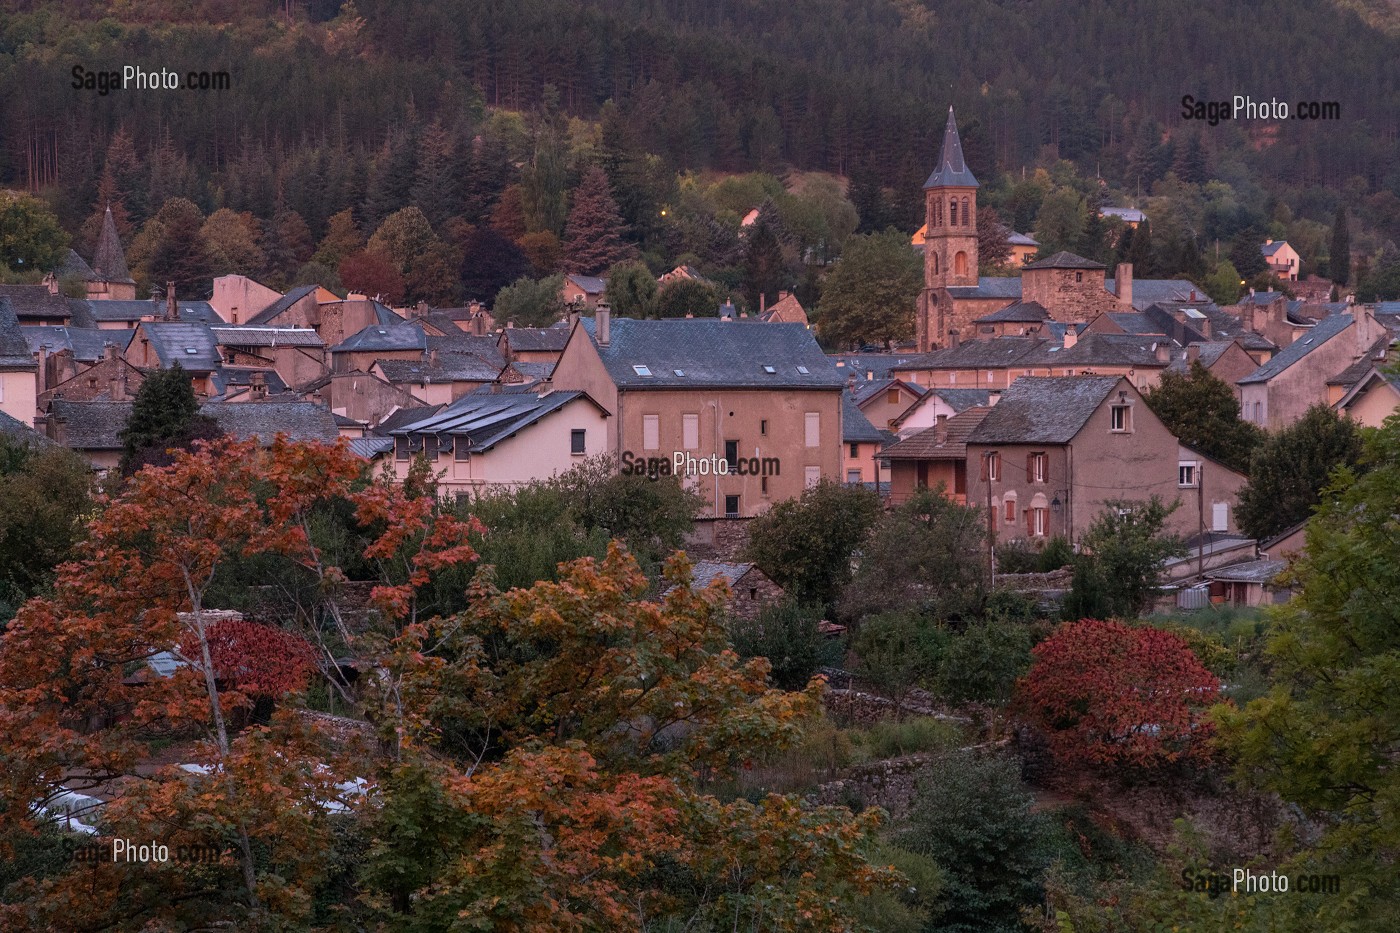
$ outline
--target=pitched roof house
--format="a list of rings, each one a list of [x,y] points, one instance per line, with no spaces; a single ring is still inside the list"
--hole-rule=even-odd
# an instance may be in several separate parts
[[[1268,238],[1260,249],[1270,271],[1279,278],[1289,281],[1297,281],[1300,269],[1300,257],[1294,248],[1285,241],[1277,241]]]
[[[793,323],[750,327],[717,319],[613,320],[605,308],[594,317],[577,321],[551,377],[556,388],[583,390],[610,412],[607,448],[626,470],[637,462],[664,462],[669,473],[675,456],[695,465],[685,479],[705,496],[710,517],[749,517],[823,479],[840,481],[842,396],[845,380],[804,327]],[[699,474],[698,460],[734,465],[731,475]]]
[[[889,480],[888,469],[880,465],[877,456],[881,448],[894,439],[893,435],[876,427],[865,415],[851,392],[845,392],[843,396],[842,427],[843,460],[842,471],[843,481],[848,484],[883,483]]]
[[[36,410],[37,380],[38,365],[30,353],[29,345],[9,298],[0,293],[0,411],[25,424],[32,423]]]
[[[1295,341],[1253,372],[1239,380],[1242,417],[1262,426],[1274,429],[1286,426],[1300,419],[1310,405],[1329,402],[1327,380],[1351,365],[1366,353],[1384,329],[1366,309],[1358,307],[1353,313],[1334,314],[1317,322]]]

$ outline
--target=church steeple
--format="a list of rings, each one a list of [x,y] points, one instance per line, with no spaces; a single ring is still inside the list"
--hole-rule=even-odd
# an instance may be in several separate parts
[[[93,270],[102,282],[135,285],[124,257],[124,253],[118,236],[110,205],[105,212],[92,266]]]
[[[925,183],[925,188],[944,187],[959,187],[976,188],[981,186],[967,167],[964,157],[957,128],[953,107],[950,106],[938,165]]]

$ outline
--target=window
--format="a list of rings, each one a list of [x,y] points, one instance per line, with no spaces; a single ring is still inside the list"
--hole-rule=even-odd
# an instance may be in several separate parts
[[[859,443],[851,443],[849,446],[849,454],[850,458],[854,459],[859,457]]]
[[[764,476],[761,479],[761,494],[766,497],[768,494],[768,477]]]
[[[1077,283],[1082,282],[1083,272],[1076,272],[1075,274]]]
[[[949,224],[955,227],[958,223],[958,205],[956,199],[950,200],[949,209]]]
[[[862,474],[860,469],[849,469],[847,472],[846,479],[847,483],[862,483]]]
[[[1194,462],[1183,461],[1179,463],[1178,483],[1179,487],[1186,488],[1197,486],[1197,464]]]
[[[805,446],[809,448],[820,447],[820,412],[805,412]]]
[[[992,482],[996,482],[1000,480],[1000,474],[1001,470],[1000,461],[1000,454],[997,452],[991,452],[984,455],[983,460],[983,478]]]
[[[1212,508],[1212,531],[1221,532],[1227,532],[1229,529],[1229,522],[1230,506],[1228,502],[1214,502]]]
[[[728,464],[730,471],[733,472],[737,470],[738,460],[738,440],[725,440],[725,460]]]
[[[1014,524],[1017,515],[1016,506],[1017,504],[1015,496],[1008,496],[1004,501],[1004,520],[1009,524]]]
[[[1127,405],[1112,405],[1111,410],[1111,416],[1110,431],[1124,433],[1132,431],[1131,406]]]
[[[954,274],[960,276],[968,274],[968,258],[966,252],[960,251],[954,255]]]
[[[640,376],[651,376],[652,374],[648,366],[640,364],[635,364],[633,367],[635,373]]]
[[[766,419],[762,419],[760,422],[760,436],[767,436],[767,425],[768,423]]]
[[[1030,510],[1031,522],[1031,535],[1039,537],[1044,537],[1047,533],[1047,510],[1044,508],[1034,508]]]
[[[764,364],[762,368],[766,374],[776,374],[776,367],[772,365],[768,364]]]
[[[645,450],[652,451],[659,449],[659,415],[649,414],[643,416],[643,446]]]
[[[395,455],[395,459],[401,461],[406,461],[410,459],[410,445],[409,438],[405,436],[399,436],[394,438]]]
[[[900,394],[898,388],[892,388],[887,391],[886,404],[895,405],[899,404],[900,398]]]
[[[673,369],[675,376],[680,377],[685,377],[685,372],[681,369]]]
[[[737,495],[727,495],[725,498],[725,518],[738,518],[740,511],[740,497]]]
[[[586,433],[585,429],[573,429],[571,432],[571,454],[576,455],[584,455],[586,452]]]
[[[423,441],[423,451],[424,455],[429,462],[437,460],[439,444],[438,439],[435,435],[426,435]]]
[[[1029,455],[1029,465],[1030,481],[1037,483],[1046,483],[1048,459],[1046,453],[1033,453]]]
[[[470,459],[470,441],[468,437],[464,436],[455,436],[453,441],[454,459],[458,461],[465,461]]]
[[[799,374],[806,375],[810,374],[810,371],[808,367],[800,365],[796,367]]]
[[[688,450],[697,449],[699,445],[699,413],[688,413],[683,415],[683,448]]]
[[[1257,424],[1263,424],[1262,409],[1262,403],[1257,401],[1253,403],[1253,415],[1252,420]]]
[[[804,487],[811,488],[820,484],[821,478],[821,468],[818,466],[806,466],[804,473]]]

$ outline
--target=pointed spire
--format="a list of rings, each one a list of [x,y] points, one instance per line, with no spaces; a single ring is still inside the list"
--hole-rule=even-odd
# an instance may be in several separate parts
[[[92,266],[98,280],[111,283],[134,284],[124,257],[124,253],[118,236],[110,206],[108,205],[105,212]]]
[[[925,188],[944,187],[981,187],[968,168],[965,162],[952,106],[950,106],[938,165],[925,183]]]

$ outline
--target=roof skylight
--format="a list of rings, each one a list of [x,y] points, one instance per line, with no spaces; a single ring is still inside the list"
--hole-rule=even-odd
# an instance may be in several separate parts
[[[652,374],[648,366],[641,364],[634,364],[633,368],[636,374],[640,376],[651,376]]]

